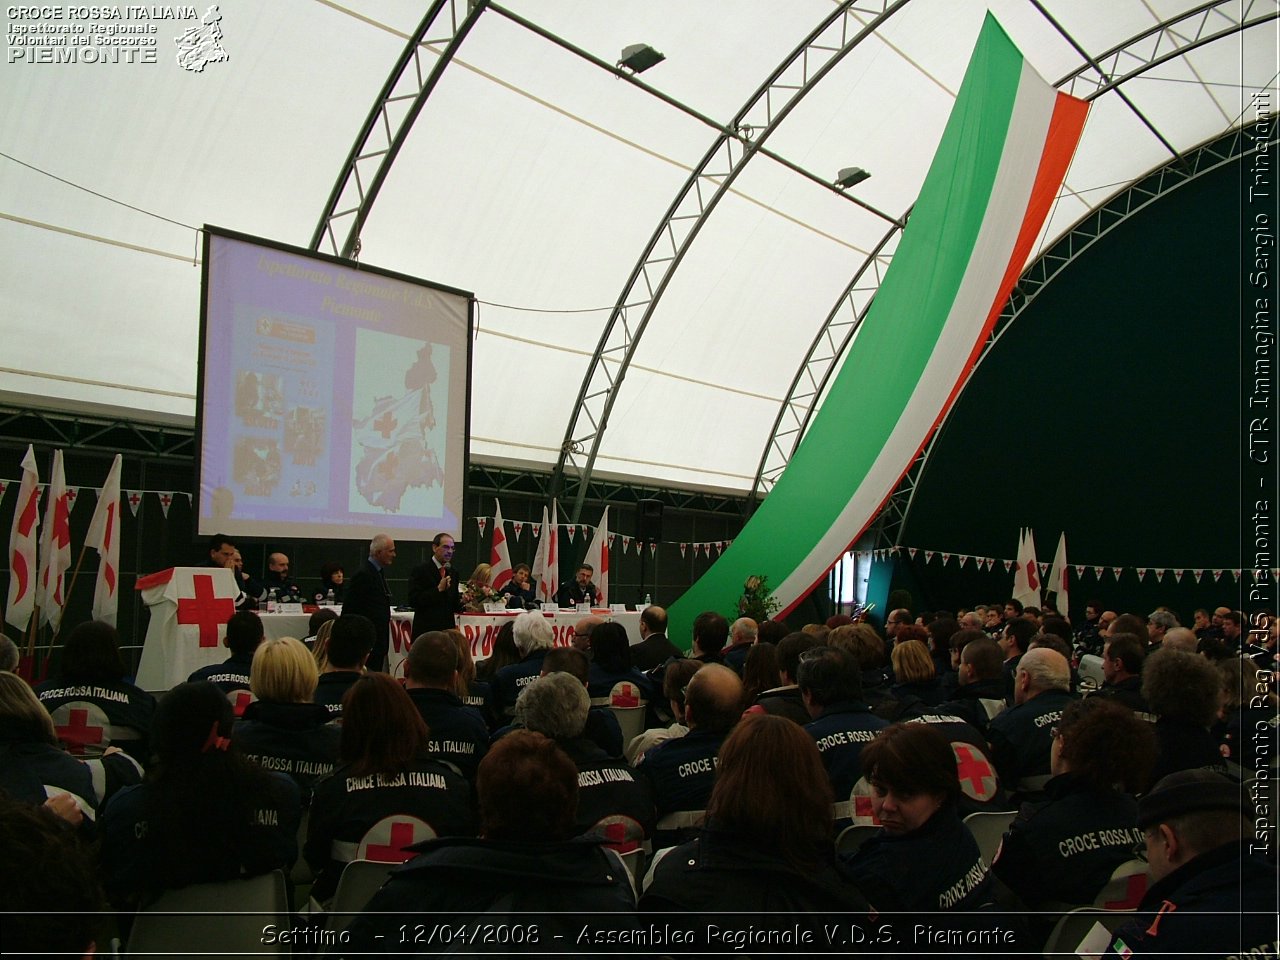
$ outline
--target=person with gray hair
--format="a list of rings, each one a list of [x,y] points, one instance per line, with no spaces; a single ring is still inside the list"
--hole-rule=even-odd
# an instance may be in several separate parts
[[[496,711],[500,717],[513,715],[517,698],[522,689],[534,681],[542,671],[542,661],[553,645],[553,633],[551,625],[540,611],[527,611],[516,616],[513,625],[513,641],[521,657],[520,661],[502,668],[495,674],[491,682]]]
[[[1151,713],[1156,715],[1155,729],[1158,747],[1157,758],[1152,774],[1153,781],[1178,771],[1205,768],[1226,772],[1226,766],[1210,727],[1218,717],[1220,680],[1216,669],[1205,657],[1176,650],[1158,650],[1146,659],[1142,673],[1142,692]]]
[[[1056,725],[1064,709],[1074,700],[1070,692],[1070,665],[1062,654],[1050,648],[1040,647],[1029,651],[1020,658],[1014,677],[1015,705],[993,718],[988,729],[993,761],[1002,782],[1016,790],[1015,799],[1025,800],[1042,799],[1044,786],[1052,775],[1050,758]]]
[[[386,569],[394,563],[396,556],[396,543],[387,533],[379,533],[372,538],[367,559],[353,576],[347,587],[343,610],[344,615],[356,614],[367,618],[374,625],[374,642],[367,662],[368,670],[381,671],[387,670],[387,656],[390,644],[391,594],[386,578]]]
[[[752,646],[756,643],[758,635],[758,626],[755,620],[747,617],[741,617],[733,622],[730,628],[730,646],[725,649],[722,655],[724,664],[734,670],[738,675],[742,676],[746,658]]]
[[[1168,631],[1180,625],[1177,617],[1168,610],[1161,608],[1154,611],[1149,615],[1146,624],[1150,646],[1159,647],[1163,642]]]
[[[604,836],[620,854],[634,850],[652,834],[657,819],[652,790],[647,780],[622,761],[610,758],[597,744],[583,735],[591,702],[582,683],[568,673],[551,673],[533,680],[521,693],[516,705],[516,725],[551,738],[573,761],[578,772],[579,793],[575,827],[576,833],[596,833]]]
[[[1161,649],[1176,650],[1193,654],[1197,652],[1198,640],[1192,630],[1181,625],[1167,630],[1164,636]]]
[[[12,640],[6,636],[0,635],[0,671],[9,672],[16,672],[20,659],[20,652]]]

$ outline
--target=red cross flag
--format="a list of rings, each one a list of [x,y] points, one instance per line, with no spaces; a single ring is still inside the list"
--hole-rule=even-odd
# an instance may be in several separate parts
[[[559,590],[558,573],[558,522],[556,501],[554,499],[549,517],[544,506],[538,548],[532,573],[534,579],[538,581],[538,597],[541,602],[555,602]]]
[[[69,520],[70,504],[65,484],[63,452],[57,449],[54,454],[40,548],[40,570],[37,587],[37,602],[40,609],[40,624],[50,623],[56,633],[60,624],[65,603],[65,586],[64,575],[71,563]]]
[[[122,457],[117,453],[99,498],[86,537],[85,545],[99,551],[99,563],[92,612],[95,619],[103,620],[114,625],[117,619],[118,601],[120,522],[120,477]]]
[[[20,630],[26,629],[35,606],[37,578],[37,540],[39,487],[37,466],[33,448],[30,444],[22,462],[23,471],[11,530],[9,564],[11,572],[5,620]]]
[[[608,507],[606,507],[602,515],[600,523],[595,530],[595,534],[586,551],[584,562],[591,564],[594,568],[594,582],[598,590],[597,605],[608,606],[609,576]]]
[[[491,566],[491,585],[493,589],[499,591],[512,578],[512,570],[508,546],[506,540],[505,526],[503,520],[499,503],[495,498],[495,511],[490,562]]]
[[[227,655],[222,646],[226,623],[235,611],[234,603],[239,591],[231,570],[213,567],[176,567],[139,578],[136,585],[149,609],[150,619],[136,682],[145,689],[166,689],[181,682],[197,669],[222,661]]]

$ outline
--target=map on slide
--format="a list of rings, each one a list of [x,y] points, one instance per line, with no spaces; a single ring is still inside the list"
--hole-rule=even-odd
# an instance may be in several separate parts
[[[432,345],[419,342],[415,360],[404,375],[404,392],[398,395],[376,395],[368,415],[353,419],[353,446],[356,494],[370,507],[393,513],[401,510],[406,495],[417,488],[442,490],[444,471],[437,454],[437,444],[432,442],[437,423],[431,389],[437,378]],[[448,348],[441,348],[447,365]]]

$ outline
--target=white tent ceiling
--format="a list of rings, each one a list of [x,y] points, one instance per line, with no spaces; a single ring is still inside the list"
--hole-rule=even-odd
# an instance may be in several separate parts
[[[0,85],[0,400],[44,407],[121,413],[145,421],[192,421],[200,302],[196,228],[205,222],[306,247],[365,118],[427,5],[405,0],[222,0],[222,44],[230,58],[193,73],[177,67],[172,41],[191,21],[159,21],[156,63],[34,63],[6,55]],[[602,330],[649,238],[718,131],[494,11],[482,11],[417,118],[361,231],[361,261],[474,291],[480,301],[472,408],[472,457],[492,461],[553,465]],[[1180,152],[1276,108],[1277,0],[1197,5],[1186,0],[1044,0],[908,0],[832,69],[776,128],[768,149],[826,180],[853,164],[873,173],[850,193],[895,218],[916,198],[986,11],[990,9],[1041,74],[1054,83],[1086,66],[1071,92],[1087,97],[1099,79],[1075,45],[1093,58],[1167,20],[1201,11],[1098,66],[1114,76],[1243,21],[1257,24],[1155,66],[1094,100],[1084,137],[1037,252],[1087,212],[1142,174]],[[888,223],[768,157],[754,157],[710,216],[651,314],[601,440],[596,471],[685,485],[747,491],[781,402],[817,330]],[[512,0],[507,8],[611,64],[628,43],[647,42],[667,55],[642,81],[726,126],[776,66],[835,8],[829,0],[693,3],[662,0]],[[883,5],[853,6],[848,24],[870,23]],[[422,56],[429,69],[440,43]]]

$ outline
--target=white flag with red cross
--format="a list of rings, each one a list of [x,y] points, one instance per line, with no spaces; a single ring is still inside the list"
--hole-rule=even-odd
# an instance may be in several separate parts
[[[599,524],[596,528],[594,536],[587,548],[584,561],[594,567],[594,582],[598,591],[597,604],[601,606],[608,606],[610,556],[609,555],[608,506],[603,513]]]
[[[63,452],[57,449],[54,454],[46,503],[44,524],[40,542],[40,566],[37,587],[37,603],[40,609],[40,624],[51,624],[56,634],[60,624],[66,600],[64,574],[71,564],[69,520],[70,505],[65,484]]]
[[[550,516],[544,506],[538,548],[532,575],[538,582],[538,597],[541,602],[556,602],[559,587],[558,576],[558,521],[556,501],[553,500]]]
[[[1046,593],[1056,593],[1055,602],[1060,613],[1065,617],[1069,615],[1069,599],[1068,576],[1069,567],[1067,562],[1065,532],[1061,532],[1048,580],[1046,584]]]
[[[150,620],[136,682],[145,689],[166,689],[185,680],[195,670],[225,660],[223,645],[226,624],[235,611],[235,600],[240,592],[231,570],[213,567],[175,567],[139,578],[136,587],[150,611]]]
[[[39,486],[36,460],[33,448],[30,444],[22,462],[22,474],[17,502],[15,506],[11,531],[9,557],[10,579],[5,620],[20,630],[26,630],[35,606],[37,583],[37,529],[39,525]]]
[[[84,544],[100,553],[92,611],[94,618],[115,624],[118,610],[119,552],[121,528],[120,506],[121,502],[120,476],[123,456],[117,454],[99,496]]]
[[[491,558],[491,578],[490,583],[493,589],[499,591],[512,578],[512,570],[504,523],[501,512],[500,504],[495,498],[495,512],[492,537]]]
[[[1013,598],[1019,601],[1025,606],[1038,606],[1040,602],[1040,576],[1037,564],[1033,533],[1029,527],[1021,531],[1018,551],[1017,564],[1012,594]]]

